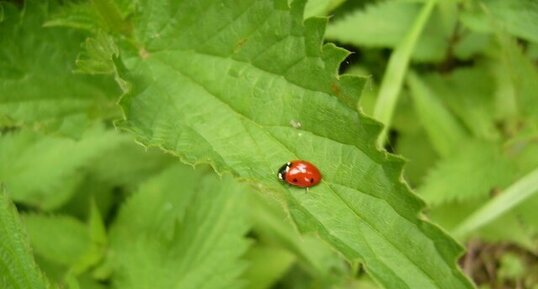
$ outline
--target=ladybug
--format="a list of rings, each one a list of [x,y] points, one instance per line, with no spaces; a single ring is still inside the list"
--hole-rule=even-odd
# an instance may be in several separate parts
[[[307,161],[301,160],[293,160],[283,165],[278,171],[278,178],[283,181],[295,186],[308,188],[317,185],[321,180],[321,175],[319,171],[316,166],[311,163]]]

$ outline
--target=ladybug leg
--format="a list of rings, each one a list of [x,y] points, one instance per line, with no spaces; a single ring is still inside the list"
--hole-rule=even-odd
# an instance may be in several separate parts
[[[309,187],[306,187],[306,193],[309,193]]]

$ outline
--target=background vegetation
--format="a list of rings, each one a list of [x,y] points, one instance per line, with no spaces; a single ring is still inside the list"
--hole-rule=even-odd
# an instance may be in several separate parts
[[[416,288],[538,288],[538,62],[538,2],[531,0],[347,0],[247,0],[27,1],[0,2],[0,288],[216,288]],[[276,170],[290,159],[307,159],[318,165],[324,177],[321,184],[307,191],[282,184],[276,179]]]

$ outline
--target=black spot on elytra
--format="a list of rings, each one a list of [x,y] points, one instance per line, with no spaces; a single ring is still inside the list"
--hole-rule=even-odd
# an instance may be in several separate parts
[[[310,183],[313,183],[314,181],[314,179],[312,178],[310,178]]]
[[[298,181],[295,177],[292,181],[295,183]]]

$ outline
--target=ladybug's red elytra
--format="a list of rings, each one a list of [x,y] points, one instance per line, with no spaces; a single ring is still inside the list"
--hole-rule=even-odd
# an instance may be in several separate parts
[[[321,180],[321,175],[319,171],[316,166],[311,163],[307,161],[301,160],[293,160],[283,165],[278,171],[278,178],[281,180],[286,182],[291,185],[308,188],[317,185]]]

